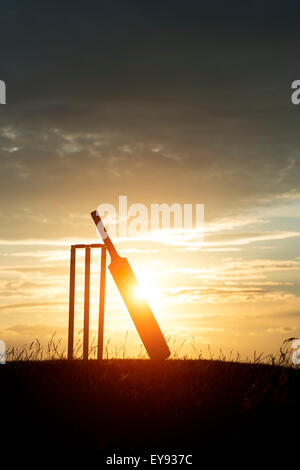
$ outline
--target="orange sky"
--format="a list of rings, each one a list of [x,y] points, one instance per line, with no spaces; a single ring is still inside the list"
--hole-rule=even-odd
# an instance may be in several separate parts
[[[128,258],[141,284],[143,291],[171,345],[172,353],[194,357],[195,346],[207,356],[208,352],[207,344],[216,355],[220,347],[227,355],[231,350],[237,351],[243,356],[250,355],[255,351],[269,353],[278,351],[282,341],[288,337],[299,335],[299,323],[297,313],[299,305],[298,286],[299,282],[300,256],[293,256],[300,233],[290,226],[295,223],[287,212],[295,209],[296,200],[286,200],[274,206],[262,216],[242,216],[206,224],[205,240],[202,248],[194,248],[191,242],[178,236],[175,243],[171,232],[155,233],[152,238],[148,233],[138,241],[130,238],[122,241],[115,240],[119,253]],[[68,289],[69,247],[65,240],[40,240],[1,241],[1,337],[10,345],[20,345],[38,338],[44,344],[55,331],[58,338],[66,339],[68,311]],[[106,300],[105,343],[109,338],[109,353],[115,356],[122,353],[126,334],[126,350],[128,355],[140,354],[140,340],[108,271]],[[97,326],[100,251],[95,249],[92,260],[91,313],[91,335],[95,337]],[[77,332],[83,328],[83,273],[84,249],[77,253],[76,318]],[[97,241],[92,219],[88,215],[82,215],[88,238],[70,239],[68,243]],[[286,230],[275,228],[280,214],[282,218],[281,225],[286,226]]]

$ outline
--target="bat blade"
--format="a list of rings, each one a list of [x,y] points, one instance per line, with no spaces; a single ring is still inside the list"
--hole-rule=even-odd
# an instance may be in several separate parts
[[[113,259],[108,267],[135,326],[150,358],[157,360],[164,360],[170,356],[170,351],[154,315],[149,305],[145,299],[137,297],[136,293],[139,288],[137,280],[127,259],[118,256],[117,258]]]

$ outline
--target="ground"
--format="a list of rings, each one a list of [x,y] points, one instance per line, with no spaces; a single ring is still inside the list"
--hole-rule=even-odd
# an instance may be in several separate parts
[[[53,360],[47,361],[10,362],[0,367],[0,377],[2,400],[2,411],[7,411],[7,417],[1,416],[1,424],[5,430],[4,442],[19,449],[46,448],[54,452],[59,449],[66,453],[96,452],[100,463],[104,464],[107,457],[114,454],[124,456],[160,453],[193,454],[194,463],[199,462],[206,452],[213,456],[216,450],[236,453],[237,449],[272,449],[291,450],[296,448],[299,441],[300,405],[300,370],[269,365],[202,360],[170,360],[163,362],[153,362],[149,360],[128,360],[80,361]]]

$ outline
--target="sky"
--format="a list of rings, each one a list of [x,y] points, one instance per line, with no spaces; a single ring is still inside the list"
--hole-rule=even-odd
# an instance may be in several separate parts
[[[255,352],[276,353],[285,338],[300,336],[300,253],[298,248],[300,232],[300,207],[299,108],[291,103],[291,82],[300,78],[299,49],[299,2],[293,1],[136,1],[9,1],[0,2],[0,79],[6,82],[8,104],[0,106],[0,336],[9,346],[30,343],[35,337],[46,343],[53,333],[64,341],[67,333],[68,300],[69,246],[73,243],[98,241],[90,214],[102,202],[118,206],[119,195],[126,195],[129,203],[205,204],[205,240],[202,246],[195,246],[190,238],[174,234],[171,230],[136,239],[114,239],[120,254],[127,257],[143,286],[162,329],[173,346],[174,354],[192,356],[197,351],[237,351],[245,358]],[[113,354],[121,354],[125,340],[128,353],[138,354],[140,341],[115,287],[108,275],[106,302],[105,337]],[[82,325],[83,254],[79,253],[76,325],[79,331]],[[94,253],[91,307],[91,325],[96,332],[98,257]]]

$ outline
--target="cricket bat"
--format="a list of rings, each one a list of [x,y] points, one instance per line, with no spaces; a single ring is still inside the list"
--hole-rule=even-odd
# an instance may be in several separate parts
[[[106,247],[111,257],[111,262],[108,267],[111,274],[130,315],[149,356],[151,359],[160,360],[167,359],[170,355],[170,351],[154,315],[147,301],[143,298],[137,298],[136,293],[139,287],[135,276],[127,259],[119,256],[114,245],[109,237],[102,221],[97,211],[93,211],[91,215],[94,221]]]

